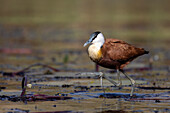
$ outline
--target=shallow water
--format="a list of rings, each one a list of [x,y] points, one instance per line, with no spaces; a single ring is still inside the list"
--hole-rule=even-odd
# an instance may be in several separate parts
[[[119,113],[136,112],[169,113],[170,109],[169,105],[170,101],[170,81],[169,77],[170,73],[170,51],[169,46],[170,28],[169,1],[157,1],[149,2],[145,0],[138,2],[134,0],[128,2],[116,1],[108,1],[110,2],[100,1],[96,2],[89,0],[83,1],[77,0],[71,1],[57,1],[47,2],[37,0],[37,2],[30,0],[29,2],[19,1],[14,2],[3,1],[0,5],[0,80],[0,112],[14,113],[27,112],[54,112],[58,113],[91,112],[106,113],[115,112]],[[89,73],[96,72],[95,65],[88,57],[86,50],[83,46],[84,42],[88,40],[90,34],[97,30],[101,30],[106,38],[117,38],[128,42],[138,47],[143,47],[151,52],[150,54],[141,56],[128,65],[125,70],[129,76],[136,80],[136,85],[134,95],[131,99],[129,96],[131,88],[130,81],[121,73],[123,85],[120,89],[103,78],[103,88],[101,87],[98,75]],[[27,83],[33,87],[26,89],[26,97],[20,97],[22,90],[22,79],[27,74]],[[115,71],[99,67],[99,71],[103,72],[117,82],[117,77]]]
[[[145,80],[136,80],[137,84],[135,90],[135,92],[132,99],[129,95],[130,89],[129,83],[123,76],[123,87],[120,89],[114,86],[106,80],[103,81],[105,93],[103,93],[103,89],[100,86],[100,80],[94,76],[90,78],[86,76],[79,75],[75,74],[78,72],[60,72],[53,75],[29,75],[28,82],[32,84],[32,88],[27,88],[27,94],[35,95],[33,94],[57,95],[62,95],[68,97],[72,97],[72,99],[52,100],[54,101],[46,100],[37,100],[35,101],[27,100],[27,102],[19,101],[13,102],[6,98],[1,98],[1,106],[0,108],[1,112],[20,112],[18,111],[27,112],[52,112],[56,111],[67,112],[107,112],[111,111],[122,112],[169,112],[170,92],[168,89],[164,90],[150,89],[145,89],[137,88],[137,86],[152,86],[151,81]],[[1,77],[1,87],[6,87],[0,91],[0,95],[4,95],[8,96],[12,98],[12,95],[20,96],[21,92],[21,81],[22,77]],[[105,73],[111,78],[113,75],[113,80],[116,76],[116,74]],[[169,81],[163,80],[164,84],[169,84]],[[137,75],[138,78],[145,75]],[[135,74],[133,78],[136,78]],[[159,77],[162,75],[156,75]],[[159,86],[164,87],[165,85]],[[68,77],[72,76],[73,78]]]
[[[41,46],[38,50],[32,48],[32,53],[26,55],[15,53],[16,54],[10,53],[11,54],[4,53],[0,56],[1,58],[1,62],[0,66],[1,70],[0,85],[1,89],[0,94],[1,98],[0,103],[0,112],[67,112],[101,112],[105,113],[110,112],[116,112],[120,113],[129,112],[170,112],[169,101],[170,103],[170,91],[169,86],[170,82],[169,77],[169,55],[167,47],[162,47],[161,52],[159,48],[152,48],[154,53],[159,53],[159,59],[152,63],[152,69],[150,69],[149,65],[149,57],[154,57],[151,55],[146,55],[139,58],[134,61],[129,65],[125,68],[126,72],[137,82],[135,89],[134,96],[131,100],[129,96],[131,87],[130,86],[130,81],[122,74],[121,74],[123,85],[120,89],[112,85],[111,83],[104,79],[103,82],[105,94],[104,95],[103,90],[100,86],[100,80],[97,74],[88,74],[95,71],[95,65],[90,60],[84,50],[62,51],[63,47],[57,54],[52,51],[44,51]],[[23,102],[22,100],[14,102],[11,98],[20,96],[22,90],[21,86],[21,82],[24,75],[27,75],[29,85],[32,84],[32,88],[27,88],[27,95],[31,95],[44,94],[50,96],[62,96],[70,97],[73,99],[67,99],[61,100],[53,99],[53,101],[48,99],[32,101],[31,98]],[[108,76],[116,81],[117,81],[116,73],[104,68],[100,67],[99,66],[99,70],[103,72]],[[21,73],[17,75],[9,76],[12,72],[17,72],[33,64],[35,64],[34,67],[29,68]],[[3,95],[8,96],[8,98],[4,98]],[[41,65],[37,65],[36,63],[41,63]],[[37,54],[37,50],[39,53]],[[54,68],[58,70],[54,70]]]

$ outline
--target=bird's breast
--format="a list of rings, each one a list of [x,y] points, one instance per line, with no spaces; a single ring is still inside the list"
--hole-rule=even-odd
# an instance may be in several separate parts
[[[102,52],[100,48],[95,46],[96,45],[91,45],[90,47],[89,45],[88,52],[89,56],[94,62],[98,62],[102,57]]]

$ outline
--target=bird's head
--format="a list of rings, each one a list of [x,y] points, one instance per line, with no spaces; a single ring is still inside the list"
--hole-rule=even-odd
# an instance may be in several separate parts
[[[105,42],[103,34],[99,31],[97,31],[95,32],[90,35],[90,39],[84,44],[84,47],[89,44],[92,43],[101,43],[103,46],[104,40]]]

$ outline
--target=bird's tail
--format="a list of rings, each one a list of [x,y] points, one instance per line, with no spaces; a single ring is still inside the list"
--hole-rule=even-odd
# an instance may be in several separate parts
[[[144,48],[140,48],[140,52],[139,50],[140,54],[148,54],[149,52],[150,51],[146,51]]]
[[[145,50],[144,54],[148,54],[150,52]]]

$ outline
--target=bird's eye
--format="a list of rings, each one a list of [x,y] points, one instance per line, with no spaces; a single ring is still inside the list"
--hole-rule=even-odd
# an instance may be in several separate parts
[[[94,35],[92,39],[92,41],[98,36],[96,35]]]

